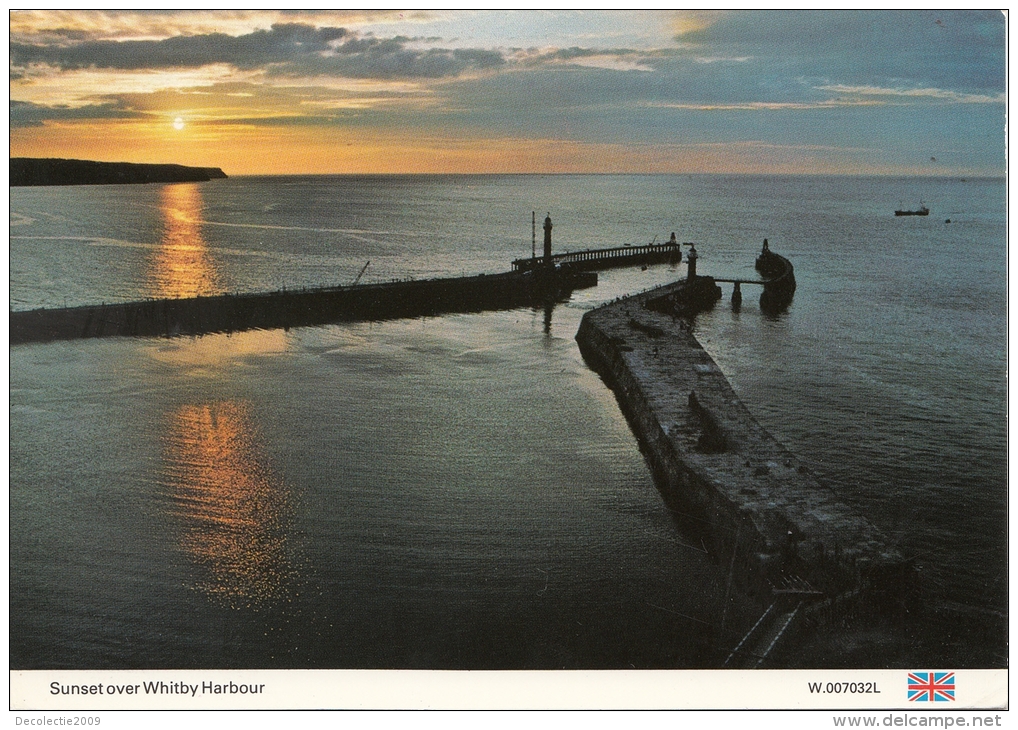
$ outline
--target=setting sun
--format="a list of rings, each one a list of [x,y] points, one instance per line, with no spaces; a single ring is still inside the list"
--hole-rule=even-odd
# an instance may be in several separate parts
[[[173,123],[174,129],[178,130],[182,130],[185,125],[184,120],[180,117],[176,117]]]

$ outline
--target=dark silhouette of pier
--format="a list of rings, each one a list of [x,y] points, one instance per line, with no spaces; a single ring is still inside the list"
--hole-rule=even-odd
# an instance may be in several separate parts
[[[760,299],[760,306],[763,311],[773,314],[784,310],[790,305],[796,288],[794,269],[790,262],[784,257],[774,253],[769,249],[768,240],[764,239],[762,250],[755,261],[755,268],[764,278],[764,289]]]
[[[760,298],[760,306],[765,313],[772,314],[781,312],[790,305],[796,288],[794,268],[786,258],[772,252],[769,248],[768,241],[764,239],[763,248],[756,260],[755,267],[762,277],[758,279],[710,277],[714,283],[733,283],[732,306],[736,310],[740,307],[742,300],[741,285],[746,284],[760,285],[764,288]]]
[[[552,304],[567,299],[573,290],[597,285],[596,269],[681,260],[679,243],[635,247],[627,246],[552,255],[551,250],[552,223],[549,214],[544,223],[544,256],[536,256],[536,224],[534,257],[512,262],[512,271],[501,274],[356,285],[364,272],[363,268],[353,285],[258,293],[232,294],[174,299],[164,299],[10,312],[10,344],[82,338],[120,336],[160,337],[321,325],[346,321],[369,321],[518,308],[523,306],[544,307],[548,321]]]
[[[549,305],[565,300],[575,289],[597,286],[596,269],[681,261],[680,244],[674,241],[659,245],[627,246],[551,254],[552,223],[549,215],[544,222],[544,256],[536,256],[536,225],[534,257],[512,261],[512,271],[499,274],[304,289],[139,301],[10,312],[10,345],[66,339],[120,336],[160,337],[321,325],[346,321],[368,321],[543,306],[550,317]],[[768,251],[766,245],[756,265],[765,279],[758,281],[719,279],[715,281],[764,284],[764,297],[788,303],[794,290],[794,278],[787,260]],[[689,255],[689,278],[695,278],[695,247]]]
[[[681,244],[666,243],[657,245],[626,246],[585,250],[514,260],[511,267],[515,271],[525,271],[538,269],[547,265],[560,266],[568,266],[580,270],[598,270],[607,268],[658,263],[677,263],[681,261]]]
[[[10,312],[10,344],[95,337],[126,336],[163,337],[319,325],[345,321],[370,321],[537,306],[566,299],[574,289],[596,286],[597,273],[553,269],[548,271],[510,272],[501,274],[268,292],[126,302],[75,307]]]

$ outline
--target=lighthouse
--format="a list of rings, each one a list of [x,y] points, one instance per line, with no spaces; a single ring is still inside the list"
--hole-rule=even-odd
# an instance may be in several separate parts
[[[553,226],[550,216],[549,212],[544,222],[544,264],[550,267],[552,264],[551,241],[551,234]]]

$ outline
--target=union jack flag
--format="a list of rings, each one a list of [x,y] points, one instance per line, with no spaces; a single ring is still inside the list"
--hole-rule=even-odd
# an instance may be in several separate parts
[[[908,700],[917,702],[942,701],[955,701],[955,672],[910,672],[908,676]]]

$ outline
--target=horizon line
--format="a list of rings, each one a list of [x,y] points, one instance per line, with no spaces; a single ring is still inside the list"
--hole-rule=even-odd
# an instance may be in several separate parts
[[[285,177],[300,176],[311,177],[348,176],[374,176],[379,177],[414,176],[418,177],[441,176],[624,176],[708,176],[715,175],[749,177],[909,178],[920,179],[971,179],[1008,180],[1007,169],[999,173],[979,172],[926,172],[922,173],[901,171],[873,172],[760,171],[747,172],[739,171],[549,171],[407,171],[403,172],[383,171],[275,172],[245,172],[231,173],[220,166],[204,164],[198,165],[176,162],[135,162],[124,160],[100,160],[71,157],[35,157],[12,155],[8,160],[52,160],[109,164],[168,166],[172,165],[200,169],[218,169],[229,177]]]

